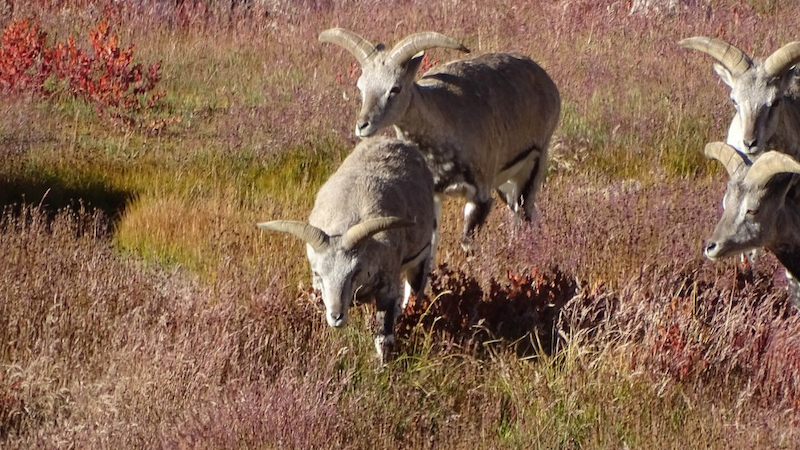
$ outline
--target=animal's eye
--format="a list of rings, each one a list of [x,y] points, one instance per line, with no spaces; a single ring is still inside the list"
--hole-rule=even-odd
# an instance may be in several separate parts
[[[390,97],[395,96],[401,92],[402,88],[402,86],[397,85],[395,86],[394,86],[390,89],[389,94]]]
[[[759,210],[757,209],[748,209],[746,212],[747,215],[753,216],[758,214]]]

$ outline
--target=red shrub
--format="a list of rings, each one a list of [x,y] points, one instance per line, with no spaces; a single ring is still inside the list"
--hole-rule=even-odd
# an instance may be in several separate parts
[[[44,82],[48,75],[47,68],[42,65],[42,57],[45,50],[46,33],[40,30],[38,24],[32,23],[26,18],[22,20],[10,23],[3,33],[0,42],[0,88],[4,92],[20,92],[31,91],[38,92],[42,90]]]
[[[27,18],[13,23],[4,30],[0,50],[0,89],[4,92],[28,92],[51,97],[64,90],[68,95],[92,104],[100,117],[129,125],[134,124],[136,115],[153,107],[164,94],[155,90],[160,77],[160,64],[145,66],[139,63],[134,64],[134,46],[120,48],[116,34],[112,33],[105,21],[88,32],[93,52],[88,53],[76,45],[74,36],[70,35],[65,42],[59,42],[48,48],[46,42],[47,34]]]

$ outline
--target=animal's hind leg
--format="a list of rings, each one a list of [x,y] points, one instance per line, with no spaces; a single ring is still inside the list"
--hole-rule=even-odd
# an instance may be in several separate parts
[[[491,209],[492,201],[491,193],[478,191],[467,203],[464,208],[465,221],[461,241],[461,246],[465,251],[469,251],[472,239],[475,233],[484,223]]]
[[[525,220],[531,221],[534,217],[536,212],[535,207],[535,203],[536,195],[541,187],[546,176],[547,168],[547,153],[545,150],[535,162],[528,178],[525,182],[521,191],[521,194],[517,202],[523,207]]]
[[[403,304],[404,308],[409,298],[412,293],[417,297],[423,296],[426,285],[430,269],[430,258],[424,258],[419,264],[409,269],[406,274],[405,292]]]
[[[517,203],[520,196],[519,193],[517,184],[514,180],[509,180],[509,181],[497,187],[495,191],[500,199],[511,209],[516,212],[518,208],[518,204]]]

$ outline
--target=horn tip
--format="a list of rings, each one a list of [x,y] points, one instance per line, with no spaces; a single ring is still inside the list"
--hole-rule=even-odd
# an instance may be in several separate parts
[[[331,42],[331,39],[332,35],[341,32],[342,28],[333,27],[335,28],[330,28],[323,31],[318,35],[318,40],[321,42],[328,43],[326,42]]]
[[[679,41],[678,40],[678,45],[688,48],[693,48],[694,46],[707,43],[710,39],[706,37],[700,36],[695,36],[693,37],[685,38]]]

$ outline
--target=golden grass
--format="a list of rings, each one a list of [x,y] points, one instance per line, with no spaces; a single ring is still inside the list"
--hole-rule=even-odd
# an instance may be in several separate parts
[[[1,98],[0,107],[0,203],[8,208],[0,221],[0,440],[2,448],[400,448],[792,448],[798,438],[797,315],[787,304],[775,260],[767,256],[749,280],[733,264],[703,262],[699,246],[715,220],[723,188],[721,172],[701,156],[705,142],[722,138],[732,109],[706,58],[677,47],[677,39],[701,33],[736,40],[745,50],[770,51],[793,37],[794,3],[712,1],[672,17],[629,17],[618,2],[534,2],[524,5],[502,0],[490,3],[394,4],[280,4],[280,12],[228,20],[229,4],[208,3],[208,13],[130,13],[110,14],[112,25],[143,62],[162,61],[164,98],[156,113],[171,120],[159,129],[119,129],[98,120],[88,106],[67,99]],[[317,32],[329,26],[349,26],[375,41],[392,42],[409,32],[432,29],[456,36],[478,51],[514,49],[534,55],[555,79],[565,101],[548,181],[539,198],[540,216],[536,224],[521,224],[497,204],[470,257],[460,250],[461,201],[446,203],[438,275],[454,271],[445,288],[455,303],[410,326],[396,359],[385,369],[375,371],[368,306],[355,308],[351,328],[329,330],[307,292],[308,270],[301,241],[256,229],[255,222],[279,218],[306,219],[318,188],[355,144],[351,131],[359,100],[347,52],[317,43]],[[82,33],[100,19],[101,10],[76,2],[73,8],[35,3],[19,5],[15,15],[36,14],[53,37]],[[567,281],[551,286],[563,305],[544,295],[513,303],[521,291],[547,288],[546,277],[515,290],[508,285],[519,274],[554,272]],[[520,316],[539,328],[508,331]],[[432,60],[455,59],[451,51],[435,50]]]

